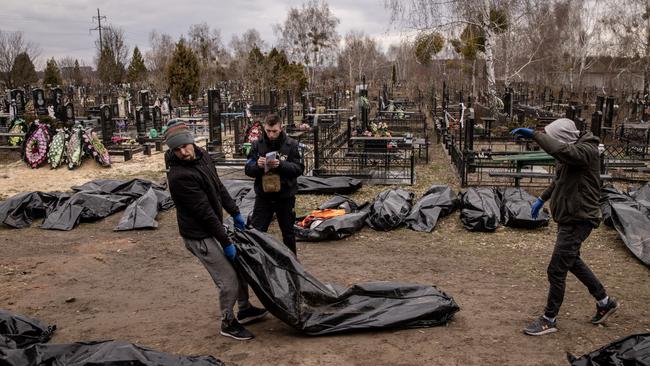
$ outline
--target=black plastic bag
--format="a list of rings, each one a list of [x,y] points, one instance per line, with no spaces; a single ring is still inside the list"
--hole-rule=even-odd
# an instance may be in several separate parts
[[[346,213],[343,215],[323,220],[317,220],[308,227],[302,227],[298,225],[294,225],[294,231],[297,241],[315,241],[338,240],[349,236],[361,230],[365,224],[365,221],[368,215],[367,204],[360,206],[350,198],[339,195],[335,195],[327,201],[319,206],[318,210],[333,209],[343,209]]]
[[[70,198],[69,194],[56,192],[52,193],[40,192],[28,192],[16,195],[0,203],[0,223],[13,228],[25,228],[30,226],[34,219],[43,218],[50,214],[58,206]]]
[[[266,309],[285,323],[305,333],[312,335],[321,335],[347,331],[392,328],[405,328],[433,326],[447,323],[459,309],[453,299],[433,286],[390,282],[377,282],[357,284],[345,289],[335,285],[322,283],[306,271],[288,248],[271,236],[253,229],[244,231],[236,231],[234,237],[238,250],[236,265]]]
[[[47,342],[51,337],[56,328],[54,325],[50,326],[44,325],[40,321],[24,316],[0,309],[0,348],[23,348],[33,344]]]
[[[619,235],[631,253],[647,266],[650,266],[650,216],[647,215],[645,207],[638,202],[634,204],[615,202],[611,202],[611,214],[612,222]]]
[[[391,189],[382,192],[376,197],[370,207],[370,212],[366,222],[370,227],[376,230],[381,230],[388,231],[396,228],[404,223],[404,221],[411,211],[413,202],[414,193],[400,189]]]
[[[629,336],[618,340],[590,353],[577,358],[570,355],[567,357],[572,366],[650,366],[650,333],[644,333]]]
[[[35,344],[23,349],[8,349],[0,348],[0,365],[15,366],[34,366],[49,365],[82,366],[174,366],[223,366],[222,362],[211,356],[181,356],[165,353],[127,342],[126,341],[110,341],[82,342],[67,344]]]
[[[431,232],[435,227],[439,218],[448,215],[458,208],[459,204],[458,196],[449,186],[443,185],[433,185],[413,207],[410,213],[405,220],[406,225],[411,229],[420,232]]]
[[[81,191],[74,194],[64,203],[58,207],[48,215],[41,226],[42,229],[64,230],[67,231],[74,229],[81,221],[88,222],[95,221],[111,215],[127,207],[134,199],[131,195],[109,194]]]
[[[222,183],[227,190],[229,194],[233,200],[238,203],[250,190],[253,190],[254,182],[249,180],[223,180]]]
[[[501,207],[502,221],[505,226],[519,228],[533,229],[549,225],[549,216],[544,210],[540,210],[537,219],[533,219],[531,214],[532,210],[532,205],[537,198],[528,193],[522,188],[509,187],[504,189],[499,192],[501,197]]]
[[[298,188],[298,194],[312,194],[316,193],[325,194],[332,194],[336,193],[341,194],[350,194],[355,192],[362,187],[362,180],[349,177],[333,177],[325,178],[306,176],[301,176],[297,178]]]
[[[603,223],[608,227],[613,228],[612,216],[611,209],[611,205],[613,202],[622,203],[626,203],[630,205],[636,204],[635,203],[634,199],[628,195],[611,186],[602,186],[600,193],[600,206],[602,214]]]
[[[165,191],[165,186],[141,179],[125,180],[116,180],[102,179],[88,182],[80,186],[71,187],[75,193],[53,193],[35,192],[19,194],[8,199],[0,204],[0,222],[15,228],[21,228],[28,227],[35,218],[45,217],[41,228],[45,229],[66,230],[71,230],[81,222],[89,222],[99,220],[125,208],[151,190],[155,199],[157,210],[165,210],[173,207],[173,201],[169,193]],[[149,201],[154,202],[152,197]]]
[[[159,205],[158,198],[153,188],[150,188],[147,192],[129,205],[126,209],[114,231],[122,231],[149,228],[158,228],[158,223],[155,219],[159,210]]]
[[[648,209],[650,209],[650,183],[646,183],[646,184],[642,186],[634,192],[630,192],[630,194],[634,199],[634,200],[638,202]]]
[[[461,220],[465,229],[470,231],[491,232],[496,230],[501,220],[500,205],[496,194],[493,188],[483,188],[471,188],[461,195]]]

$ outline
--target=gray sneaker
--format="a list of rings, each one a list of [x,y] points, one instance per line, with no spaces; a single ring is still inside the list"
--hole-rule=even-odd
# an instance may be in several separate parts
[[[535,336],[539,336],[548,334],[553,333],[558,331],[557,325],[557,321],[552,322],[547,319],[543,316],[540,316],[524,329],[524,333],[528,335]]]

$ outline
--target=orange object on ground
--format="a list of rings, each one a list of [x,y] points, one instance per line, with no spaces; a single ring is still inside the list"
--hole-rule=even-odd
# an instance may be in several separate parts
[[[322,210],[314,210],[300,222],[298,224],[299,226],[304,227],[309,227],[312,221],[318,219],[323,220],[339,216],[345,215],[346,213],[344,209],[326,209]]]

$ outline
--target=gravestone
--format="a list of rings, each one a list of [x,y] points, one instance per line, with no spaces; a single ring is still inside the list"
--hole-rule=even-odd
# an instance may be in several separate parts
[[[50,89],[50,102],[53,108],[54,112],[56,118],[60,120],[64,120],[65,116],[64,117],[65,112],[63,102],[63,90],[59,87]]]
[[[15,107],[15,114],[16,118],[23,118],[25,111],[25,103],[24,92],[19,89],[14,89],[9,92],[9,99],[10,103],[14,103]]]
[[[38,88],[32,90],[32,95],[33,99],[34,109],[37,115],[41,116],[48,115],[47,104],[44,93],[43,89]]]
[[[74,107],[72,102],[67,102],[63,108],[65,112],[63,115],[64,117],[63,121],[64,121],[66,126],[68,127],[72,127],[74,125],[75,121]]]
[[[111,139],[113,135],[113,123],[111,109],[109,105],[104,104],[100,108],[100,119],[102,135],[102,141],[105,146],[111,145],[112,141]]]
[[[153,119],[153,127],[156,131],[160,133],[161,132],[162,124],[162,118],[161,109],[159,106],[155,106],[151,108],[151,112]]]
[[[146,122],[146,113],[145,109],[141,106],[140,106],[136,108],[136,127],[138,139],[146,136],[147,123]]]
[[[221,94],[219,89],[210,89],[208,92],[208,113],[209,143],[212,148],[219,148],[222,146],[221,115],[222,110],[221,101]]]

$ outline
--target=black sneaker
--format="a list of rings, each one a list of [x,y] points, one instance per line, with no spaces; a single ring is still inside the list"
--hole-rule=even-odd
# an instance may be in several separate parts
[[[241,310],[237,313],[237,319],[240,324],[247,324],[255,321],[264,317],[269,312],[265,309],[256,307],[251,305],[247,309]]]
[[[243,327],[236,319],[234,319],[228,322],[226,321],[222,321],[221,329],[220,334],[224,336],[232,338],[238,340],[249,340],[254,338],[254,335]]]
[[[596,314],[591,318],[591,323],[596,324],[600,324],[606,321],[619,307],[618,303],[614,297],[610,297],[607,304],[603,307],[600,307],[598,304],[596,305],[597,309]]]
[[[543,316],[541,316],[535,320],[528,326],[524,329],[524,333],[528,335],[535,336],[539,336],[552,333],[559,331],[556,326],[557,325],[557,321],[552,322],[547,319]]]

